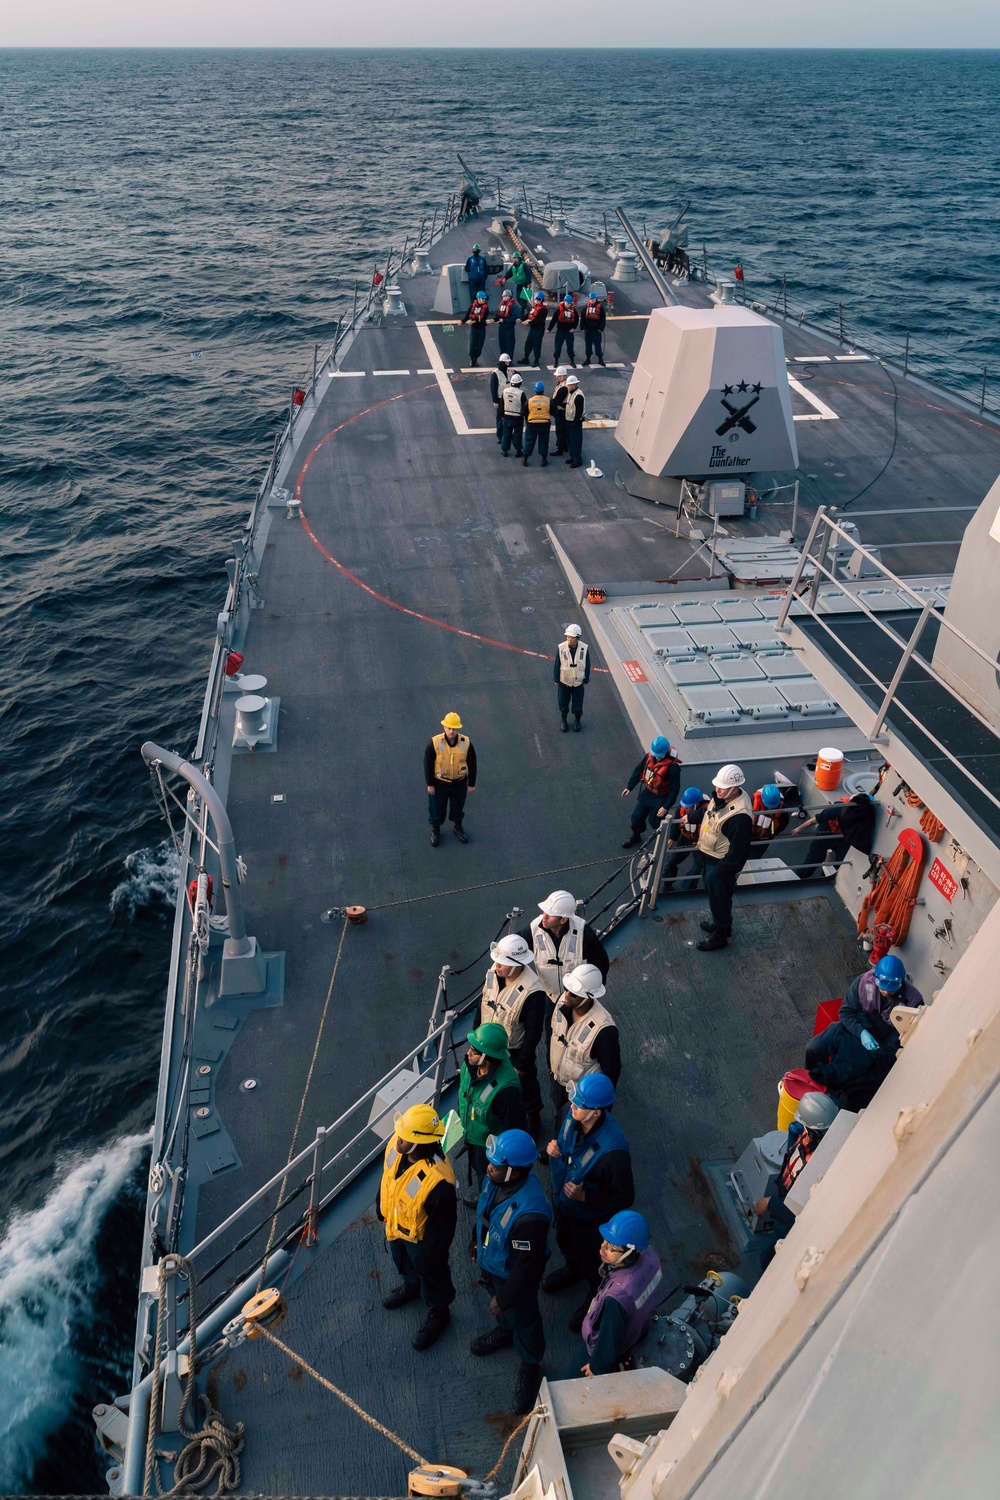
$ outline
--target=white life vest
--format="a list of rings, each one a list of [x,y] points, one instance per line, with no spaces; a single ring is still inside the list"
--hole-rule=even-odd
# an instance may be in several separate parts
[[[522,411],[523,387],[509,384],[504,389],[502,395],[504,415],[508,417],[521,417]]]
[[[572,424],[583,420],[585,400],[583,392],[577,388],[573,388],[567,396],[565,414],[567,423]]]
[[[563,992],[563,975],[571,971],[583,962],[583,936],[585,924],[584,918],[574,915],[569,918],[569,929],[563,934],[559,952],[550,933],[542,927],[542,916],[537,917],[531,924],[532,944],[537,975],[552,1001],[557,1001]]]
[[[730,819],[738,814],[752,815],[753,811],[751,799],[742,789],[736,798],[720,807],[716,807],[713,801],[707,808],[700,827],[698,849],[712,859],[722,860],[729,851],[729,839],[724,830],[725,825]]]
[[[594,1042],[602,1031],[615,1024],[610,1014],[599,1001],[593,1001],[585,1015],[578,1020],[569,1021],[558,1006],[553,1017],[549,1055],[550,1071],[555,1081],[565,1088],[586,1074],[599,1071],[599,1066],[592,1056]]]
[[[481,1003],[481,1024],[496,1022],[503,1026],[507,1033],[510,1051],[514,1051],[524,1043],[524,1028],[521,1017],[525,1001],[529,995],[540,990],[538,976],[530,965],[523,966],[517,980],[508,979],[502,989],[494,965],[488,970],[484,984]]]
[[[566,686],[574,687],[582,684],[585,680],[588,649],[587,644],[578,639],[574,662],[571,656],[568,643],[564,640],[559,645],[558,649],[560,662],[560,683]]]

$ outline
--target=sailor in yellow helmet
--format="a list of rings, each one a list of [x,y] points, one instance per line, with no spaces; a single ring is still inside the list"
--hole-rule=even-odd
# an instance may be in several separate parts
[[[464,809],[467,793],[475,790],[477,769],[476,752],[468,736],[464,734],[460,716],[453,711],[447,713],[441,721],[443,732],[432,737],[424,752],[425,779],[429,801],[429,819],[431,826],[431,846],[439,846],[441,825],[450,816],[457,840],[464,844],[469,842],[463,826]]]
[[[455,1172],[440,1149],[444,1126],[432,1104],[418,1104],[395,1116],[393,1135],[386,1147],[377,1211],[384,1226],[389,1253],[403,1280],[383,1298],[383,1307],[393,1310],[421,1297],[427,1309],[426,1318],[411,1340],[413,1348],[422,1352],[433,1345],[450,1323],[450,1306],[456,1295],[450,1272],[449,1254],[456,1227],[457,1207]]]

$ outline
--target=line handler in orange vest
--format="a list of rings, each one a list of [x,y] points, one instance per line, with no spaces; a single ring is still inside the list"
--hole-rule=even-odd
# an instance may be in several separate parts
[[[469,841],[463,827],[464,808],[467,793],[475,790],[477,767],[476,753],[469,737],[461,733],[462,721],[457,713],[449,711],[441,721],[444,733],[433,736],[424,753],[425,781],[429,799],[429,819],[431,826],[431,845],[439,846],[441,825],[450,814],[456,837],[464,845]]]
[[[420,1352],[432,1346],[450,1323],[450,1306],[456,1295],[449,1268],[449,1254],[457,1222],[457,1190],[454,1170],[443,1156],[440,1143],[445,1129],[432,1104],[419,1104],[394,1117],[394,1134],[386,1147],[377,1210],[384,1227],[389,1253],[403,1280],[383,1298],[383,1307],[393,1310],[421,1297],[427,1308],[427,1317],[412,1339],[412,1346]]]
[[[626,797],[639,785],[639,794],[631,818],[631,833],[623,843],[622,848],[635,847],[640,843],[648,821],[652,819],[654,827],[658,825],[677,801],[680,784],[680,760],[670,742],[664,736],[658,736],[652,741],[649,751],[634,769],[621,796]]]

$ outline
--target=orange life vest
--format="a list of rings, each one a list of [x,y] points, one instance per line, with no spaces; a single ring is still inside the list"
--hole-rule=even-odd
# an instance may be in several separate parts
[[[651,753],[647,753],[645,766],[642,775],[642,781],[655,795],[663,794],[668,790],[670,777],[670,769],[675,765],[680,763],[679,757],[667,756],[660,759],[654,758]]]
[[[761,790],[753,793],[753,836],[758,839],[772,839],[779,831],[778,825],[781,814],[781,809],[766,809],[763,804]]]
[[[584,315],[586,319],[596,321],[600,318],[602,310],[601,304],[599,301],[595,304],[588,302]]]
[[[558,306],[558,321],[562,324],[569,324],[573,322],[576,316],[576,307],[561,300]]]
[[[548,308],[546,303],[542,302],[534,302],[526,321],[530,326],[534,326],[540,322],[544,323],[548,313]]]
[[[487,321],[489,314],[489,306],[487,302],[481,302],[477,300],[470,309],[468,316],[470,321],[478,323],[483,323]]]

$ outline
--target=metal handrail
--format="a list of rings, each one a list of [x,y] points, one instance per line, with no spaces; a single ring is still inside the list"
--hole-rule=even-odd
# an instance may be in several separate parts
[[[893,705],[906,717],[979,793],[1000,810],[1000,800],[989,787],[978,779],[896,695],[907,665],[914,660],[930,677],[994,736],[996,728],[915,649],[931,614],[931,605],[852,536],[821,507],[816,514],[775,625],[776,632],[786,633],[792,604],[796,602],[837,645],[837,649],[845,654],[884,695],[865,734],[876,743],[885,740],[882,730],[888,711]],[[905,639],[863,603],[821,560],[828,553],[830,532],[840,536],[873,565],[893,589],[908,597],[920,612],[912,633]],[[846,644],[815,607],[820,576],[824,577],[901,649],[901,656],[890,682],[886,685]],[[995,660],[943,615],[934,614],[940,630],[947,631],[993,670]],[[815,570],[808,601],[797,594],[805,567],[811,564]],[[822,527],[827,529],[815,557],[811,551]]]
[[[282,1168],[188,1252],[188,1258],[193,1260],[230,1229],[255,1205],[314,1154],[318,1139],[328,1136],[340,1127],[388,1083],[428,1048],[429,1043],[438,1042],[438,1054],[431,1067],[414,1073],[414,1079],[425,1077],[439,1066],[441,1054],[448,1049],[444,1038],[450,1038],[453,1022],[452,1014],[446,1013],[445,1020],[431,1034],[420,1041],[363,1095],[352,1103],[332,1124],[328,1126]],[[324,1172],[359,1139],[364,1138],[364,1130],[322,1166]],[[380,1121],[394,1106],[388,1106],[378,1117]],[[377,1120],[369,1123],[366,1129],[375,1124]]]

